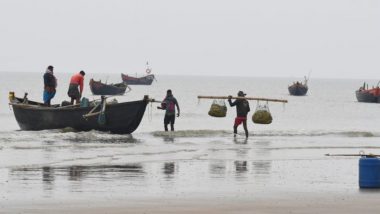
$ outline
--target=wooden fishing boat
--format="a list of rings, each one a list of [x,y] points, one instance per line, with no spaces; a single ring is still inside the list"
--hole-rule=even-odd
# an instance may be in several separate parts
[[[292,85],[288,87],[288,90],[291,95],[297,96],[301,96],[306,95],[307,91],[308,91],[308,87],[307,84],[303,84],[303,83],[296,81],[298,82],[293,83]]]
[[[126,91],[127,87],[128,87],[126,83],[111,84],[107,84],[103,83],[100,81],[96,81],[92,79],[91,79],[89,83],[91,91],[93,94],[94,95],[123,95]]]
[[[150,100],[146,95],[142,100],[120,103],[107,103],[105,98],[102,95],[102,99],[99,103],[91,102],[86,106],[82,107],[79,105],[71,105],[69,106],[53,105],[49,107],[43,105],[45,104],[27,100],[26,96],[23,98],[18,98],[10,94],[9,99],[16,119],[19,125],[22,130],[33,130],[60,129],[70,127],[76,130],[81,131],[97,130],[102,131],[108,131],[112,133],[129,134],[137,129],[143,117],[147,105]]]
[[[371,89],[368,89],[368,84],[366,88],[366,83],[364,83],[364,85],[358,89],[355,93],[356,93],[356,97],[358,101],[359,102],[376,103],[380,103],[380,89],[379,84]]]
[[[151,85],[153,81],[155,78],[153,74],[149,74],[145,76],[141,77],[135,77],[123,74],[121,74],[121,75],[123,82],[129,85]]]

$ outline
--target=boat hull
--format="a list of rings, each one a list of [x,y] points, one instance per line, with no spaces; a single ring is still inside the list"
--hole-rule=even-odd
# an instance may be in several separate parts
[[[356,97],[358,101],[358,102],[375,103],[380,103],[380,96],[375,96],[375,95],[370,93],[367,91],[364,90],[360,91],[362,90],[358,90],[354,93],[356,93]]]
[[[154,79],[155,78],[153,74],[148,75],[143,77],[137,78],[122,74],[121,75],[123,82],[129,85],[151,85]]]
[[[137,101],[113,104],[106,105],[105,116],[105,124],[101,125],[98,121],[98,116],[93,116],[87,119],[82,116],[89,113],[93,107],[83,107],[63,108],[43,107],[21,104],[12,104],[15,117],[19,125],[22,130],[35,130],[58,129],[69,127],[79,131],[87,131],[91,130],[108,131],[114,133],[129,134],[137,129],[143,117],[148,101],[145,100]]]
[[[291,95],[298,96],[303,96],[307,94],[308,88],[307,86],[303,85],[293,85],[288,87],[288,90]]]
[[[112,85],[105,84],[98,81],[96,81],[90,80],[90,88],[93,95],[123,95],[125,92],[127,87],[124,83]]]

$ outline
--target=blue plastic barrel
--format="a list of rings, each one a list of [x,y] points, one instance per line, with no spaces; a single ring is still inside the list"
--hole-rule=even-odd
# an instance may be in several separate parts
[[[362,188],[380,188],[380,159],[375,157],[365,156],[359,159],[359,187]]]

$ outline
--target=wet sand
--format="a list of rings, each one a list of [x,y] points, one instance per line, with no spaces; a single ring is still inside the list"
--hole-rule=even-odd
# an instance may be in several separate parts
[[[41,214],[54,213],[80,213],[84,214],[117,213],[193,213],[206,213],[210,214],[225,213],[266,213],[270,214],[285,213],[303,213],[307,214],[324,213],[343,213],[347,214],[362,213],[378,213],[380,206],[377,193],[371,193],[363,195],[363,197],[353,197],[341,195],[331,195],[315,194],[311,195],[299,194],[290,194],[286,197],[276,197],[264,199],[250,200],[238,200],[231,198],[221,198],[207,199],[203,198],[193,199],[155,199],[133,200],[133,199],[122,201],[118,200],[102,201],[87,201],[41,202],[14,204],[7,208],[2,207],[0,213],[37,213]]]
[[[247,140],[231,138],[223,131],[215,134],[213,138],[187,136],[193,132],[186,132],[186,137],[176,136],[169,138],[144,134],[134,138],[100,134],[112,143],[86,142],[101,133],[43,133],[47,139],[60,137],[65,139],[58,143],[47,142],[35,143],[23,142],[3,144],[4,148],[0,152],[4,161],[0,171],[0,213],[136,213],[377,213],[380,208],[378,190],[361,190],[358,186],[358,157],[325,157],[325,153],[353,153],[364,148],[376,154],[378,138],[374,137],[298,137],[285,138],[281,137],[259,137]]]

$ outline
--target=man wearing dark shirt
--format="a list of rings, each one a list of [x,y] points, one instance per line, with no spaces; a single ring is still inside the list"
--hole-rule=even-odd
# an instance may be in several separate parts
[[[54,67],[50,65],[51,66],[48,66],[45,73],[43,77],[44,81],[44,89],[43,96],[44,104],[48,106],[52,105],[51,104],[51,100],[55,95],[56,91],[57,83],[56,77],[54,76],[53,71]]]
[[[236,106],[237,114],[233,128],[234,128],[234,137],[236,137],[237,132],[237,128],[242,122],[245,132],[246,138],[248,138],[247,119],[247,115],[250,110],[249,103],[245,98],[244,100],[245,95],[246,95],[243,91],[239,91],[238,93],[238,97],[242,97],[240,100],[240,98],[235,100],[233,103],[231,100],[232,96],[230,96],[228,97],[228,101],[231,107]]]
[[[162,103],[161,107],[156,107],[159,109],[165,110],[164,125],[165,131],[168,131],[168,125],[169,123],[171,127],[171,131],[174,131],[175,116],[175,108],[177,108],[178,114],[177,112],[177,117],[179,117],[180,113],[180,109],[178,103],[176,99],[173,95],[171,89],[167,90],[167,94],[165,98]]]

